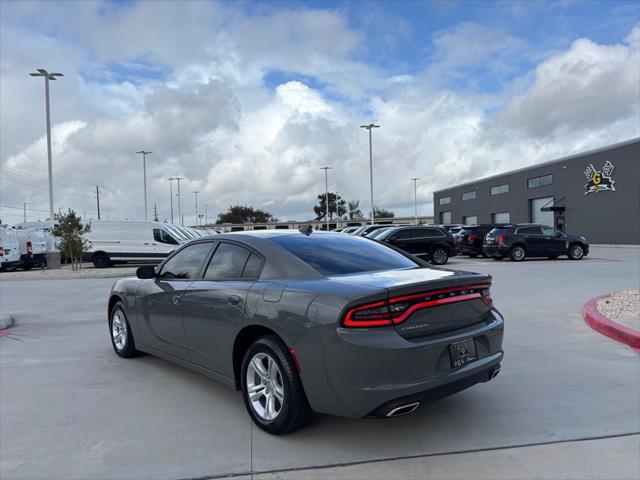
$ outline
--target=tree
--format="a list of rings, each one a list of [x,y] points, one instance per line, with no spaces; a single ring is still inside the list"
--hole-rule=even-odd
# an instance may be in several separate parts
[[[72,265],[72,270],[76,270],[81,266],[82,255],[86,249],[88,242],[83,236],[91,230],[89,224],[83,224],[81,220],[73,210],[69,209],[67,214],[54,214],[54,218],[56,223],[51,233],[61,239],[60,246],[61,254],[70,260]]]
[[[393,218],[394,216],[394,212],[378,207],[374,207],[374,218]]]
[[[359,208],[359,200],[351,200],[353,201],[348,201],[348,216],[350,220],[358,219],[362,219],[363,215],[360,209]]]
[[[341,198],[340,196],[333,192],[328,192],[329,200],[329,219],[332,220],[335,214],[339,218],[347,213],[346,201]],[[313,207],[314,212],[316,215],[316,220],[326,220],[326,201],[327,193],[318,194],[318,204]]]
[[[259,209],[255,209],[251,206],[235,205],[231,205],[227,212],[219,214],[217,219],[216,224],[230,223],[234,224],[247,223],[260,223],[275,222],[278,220],[270,213]]]

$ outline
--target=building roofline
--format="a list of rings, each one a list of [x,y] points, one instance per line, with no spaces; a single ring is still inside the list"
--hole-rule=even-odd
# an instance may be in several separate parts
[[[576,153],[556,159],[504,172],[473,180],[445,188],[433,191],[434,195],[439,193],[482,182],[498,178],[503,176],[521,172],[562,162],[588,155],[594,154],[636,143],[640,143],[640,137],[636,137],[631,139],[601,147]]]

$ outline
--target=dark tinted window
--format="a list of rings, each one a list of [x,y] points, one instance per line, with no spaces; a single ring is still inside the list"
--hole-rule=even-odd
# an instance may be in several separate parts
[[[184,279],[191,279],[195,277],[200,267],[204,261],[211,247],[211,243],[198,243],[186,247],[178,252],[165,263],[160,272],[160,277],[169,279],[173,278]]]
[[[263,263],[262,258],[257,255],[252,253],[247,261],[242,274],[242,279],[255,279],[259,277]]]
[[[208,266],[204,276],[205,280],[227,280],[240,279],[251,252],[247,249],[234,244],[226,243],[220,243],[215,252]]]
[[[309,235],[285,235],[269,238],[270,241],[284,248],[324,275],[346,274],[379,270],[416,268],[418,265],[403,255],[384,245],[364,238],[325,234]]]
[[[542,229],[539,227],[523,227],[518,229],[516,233],[522,235],[535,235],[542,234]]]
[[[409,239],[414,237],[413,233],[413,229],[399,229],[392,237],[394,240]]]
[[[178,241],[173,238],[169,233],[164,230],[160,229],[153,229],[153,232],[154,240],[160,243],[170,244],[177,245]]]

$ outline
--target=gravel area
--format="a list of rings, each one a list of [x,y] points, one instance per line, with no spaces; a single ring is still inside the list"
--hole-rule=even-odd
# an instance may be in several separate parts
[[[49,270],[34,269],[27,271],[18,270],[12,271],[4,271],[0,273],[0,281],[5,280],[29,280],[52,279],[96,278],[112,278],[130,276],[134,276],[138,266],[115,266],[110,268],[98,269],[94,268],[92,264],[87,263],[79,270],[73,271],[70,265],[63,265],[61,269]]]
[[[597,304],[597,308],[600,313],[609,319],[623,324],[636,330],[640,331],[640,290],[636,289],[616,293],[609,297],[600,299]]]

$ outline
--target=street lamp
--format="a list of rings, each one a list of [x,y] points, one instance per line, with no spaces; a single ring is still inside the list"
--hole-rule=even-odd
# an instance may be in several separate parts
[[[56,80],[56,77],[63,76],[63,73],[50,73],[44,69],[37,69],[37,72],[31,73],[30,76],[37,77],[44,77],[45,81],[46,120],[47,140],[48,166],[49,194],[50,218],[52,222],[54,218],[53,182],[52,181],[52,156],[51,139],[50,116],[50,108],[49,85],[49,80]]]
[[[178,191],[177,195],[178,199],[178,207],[179,225],[183,225],[182,217],[181,212],[181,206],[180,185],[180,180],[184,179],[182,178],[184,177],[172,177],[168,179],[171,180],[177,180]],[[172,217],[173,219],[173,214]]]
[[[146,151],[142,150],[135,153],[138,154],[142,154],[143,156],[143,170],[144,192],[144,209],[145,215],[144,213],[145,222],[147,219],[148,212],[147,207],[147,194],[146,171],[146,157],[147,155],[153,153],[149,151]]]
[[[374,225],[374,215],[373,192],[373,177],[372,142],[372,129],[381,127],[372,123],[367,125],[361,125],[360,128],[367,129],[369,133],[370,167],[370,190],[371,212],[371,224]]]
[[[30,205],[30,202],[25,202],[24,201],[23,206],[24,212],[23,210],[24,216],[24,230],[28,229],[27,228],[27,205]]]
[[[195,206],[196,220],[198,226],[199,224],[198,207],[198,195],[199,191],[194,191],[195,199]]]
[[[417,204],[417,181],[420,178],[416,177],[411,179],[414,183],[414,206],[415,224],[418,225]]]
[[[326,223],[326,230],[329,231],[329,202],[328,181],[328,170],[333,168],[329,166],[325,166],[320,168],[321,169],[325,171],[325,181],[326,199],[325,204],[326,202],[326,213],[325,217]]]
[[[174,179],[175,178],[170,178],[168,179],[170,182],[170,204],[171,220],[171,224],[175,223],[174,222],[173,202],[173,195],[172,186],[172,182]]]

